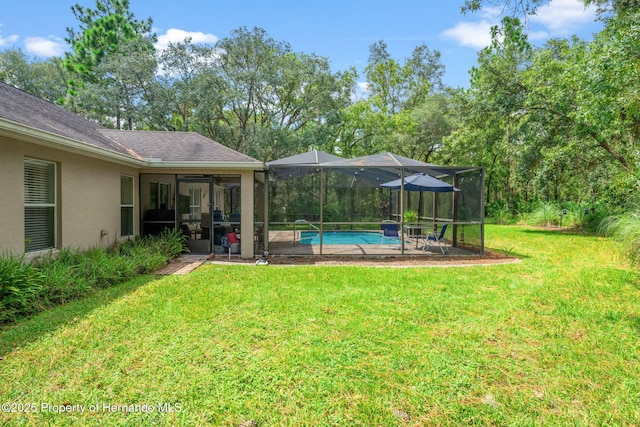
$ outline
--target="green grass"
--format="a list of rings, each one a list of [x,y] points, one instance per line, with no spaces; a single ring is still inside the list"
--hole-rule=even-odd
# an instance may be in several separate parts
[[[47,404],[100,405],[96,412],[80,414],[32,413],[0,413],[0,423],[11,425],[238,425],[253,418],[259,426],[534,425],[636,425],[640,419],[640,317],[639,312],[640,276],[617,255],[618,244],[606,238],[512,226],[487,226],[487,245],[497,251],[507,247],[522,263],[487,267],[394,269],[358,267],[205,266],[186,276],[141,279],[97,292],[89,298],[50,310],[26,321],[0,329],[0,402]],[[179,404],[180,412],[104,412],[104,405],[140,405]],[[397,416],[404,410],[409,420]]]

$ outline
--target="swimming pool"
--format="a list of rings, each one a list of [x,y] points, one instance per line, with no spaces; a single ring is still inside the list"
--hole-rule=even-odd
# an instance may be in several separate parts
[[[382,236],[381,232],[369,231],[324,231],[323,236],[322,245],[380,245]],[[319,245],[320,241],[319,232],[315,231],[302,231],[300,237],[300,244],[305,245]],[[390,240],[386,238],[385,242],[390,242]]]

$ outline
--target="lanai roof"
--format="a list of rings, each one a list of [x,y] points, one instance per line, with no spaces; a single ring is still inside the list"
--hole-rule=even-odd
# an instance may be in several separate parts
[[[341,157],[314,149],[304,153],[294,155],[267,163],[268,167],[293,166],[318,165],[318,164],[332,161],[343,160]]]
[[[352,158],[343,158],[319,151],[313,150],[309,152],[288,157],[268,163],[269,168],[278,178],[289,178],[306,175],[319,169],[328,170],[336,170],[368,181],[375,185],[399,178],[402,170],[405,176],[420,172],[439,178],[470,170],[477,170],[477,167],[461,167],[441,166],[423,162],[389,152]]]

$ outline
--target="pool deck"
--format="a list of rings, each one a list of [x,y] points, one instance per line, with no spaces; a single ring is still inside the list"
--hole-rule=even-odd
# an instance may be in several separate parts
[[[322,245],[322,253],[320,250],[320,245],[315,245],[301,244],[293,239],[293,231],[269,231],[269,253],[273,255],[340,255],[367,256],[371,255],[388,256],[425,255],[443,256],[439,246],[434,244],[429,248],[422,250],[423,244],[421,239],[411,238],[405,237],[405,243],[404,254],[397,244],[386,241],[382,244],[360,244]],[[451,247],[450,242],[443,242],[447,256],[459,256],[480,255],[476,252],[469,251],[458,247]]]

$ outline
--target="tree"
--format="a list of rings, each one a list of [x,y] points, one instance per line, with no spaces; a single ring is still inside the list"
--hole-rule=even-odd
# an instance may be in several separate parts
[[[190,131],[197,131],[215,139],[217,135],[216,126],[217,122],[220,117],[224,100],[222,93],[223,83],[219,81],[216,70],[216,65],[219,55],[213,46],[205,45],[196,45],[189,38],[179,43],[171,43],[160,55],[159,62],[161,73],[159,77],[161,90],[155,100],[158,110],[161,114],[155,114],[164,128],[173,130]]]
[[[357,101],[342,111],[343,125],[340,129],[339,145],[344,155],[361,155],[384,151],[399,151],[403,154],[420,157],[428,157],[433,151],[433,147],[428,146],[433,140],[424,133],[430,127],[421,121],[436,118],[429,113],[432,100],[430,95],[445,91],[441,78],[444,73],[444,67],[440,62],[440,53],[429,49],[426,45],[417,46],[404,64],[392,58],[388,52],[386,43],[382,40],[370,46],[369,60],[365,72],[367,83],[366,97]]]
[[[149,123],[151,104],[157,91],[156,71],[157,65],[154,52],[147,49],[146,41],[139,39],[134,39],[121,45],[118,51],[104,58],[94,69],[94,75],[98,77],[98,81],[86,83],[73,101],[75,106],[83,110],[85,115],[92,118],[107,127],[124,128],[130,130]]]
[[[604,30],[597,34],[577,62],[575,78],[577,90],[576,94],[579,107],[574,114],[578,136],[592,142],[607,155],[611,167],[620,171],[627,177],[634,177],[630,184],[636,191],[640,190],[640,153],[637,148],[640,138],[640,76],[638,72],[640,53],[640,28],[637,23],[640,18],[640,12],[617,15],[608,21]]]
[[[471,86],[476,106],[480,109],[479,113],[487,117],[492,117],[493,123],[500,123],[504,133],[502,148],[505,165],[505,172],[504,183],[506,195],[506,206],[509,210],[512,194],[512,177],[513,157],[518,151],[515,146],[518,140],[514,135],[515,125],[518,119],[524,112],[524,102],[527,90],[522,81],[522,74],[529,64],[531,49],[519,19],[510,17],[504,17],[501,26],[491,27],[492,41],[490,46],[482,50],[478,56],[478,67],[473,68],[471,72]]]
[[[271,160],[284,154],[308,149],[300,146],[311,129],[317,129],[318,124],[327,123],[334,113],[345,106],[348,92],[343,86],[345,80],[331,72],[327,58],[293,52],[288,44],[274,40],[263,29],[255,28],[251,31],[244,27],[232,31],[231,37],[222,39],[215,45],[219,56],[214,68],[221,83],[220,93],[224,94],[215,138],[234,149],[242,151],[262,160]]]
[[[10,49],[0,52],[0,81],[14,86],[34,95],[52,102],[58,102],[65,97],[66,89],[66,83],[69,77],[69,73],[65,69],[60,58],[51,58],[44,60],[38,60],[34,58],[29,58],[21,49]]]
[[[537,8],[552,1],[550,0],[465,0],[461,9],[463,13],[480,11],[484,6],[493,7],[502,7],[503,11],[514,16],[525,16],[535,14]],[[640,8],[640,0],[582,0],[585,6],[594,5],[598,7],[598,11],[601,16],[610,13],[624,13],[636,11]]]
[[[65,40],[72,46],[72,51],[65,54],[64,65],[74,77],[68,81],[68,92],[71,98],[67,100],[70,107],[78,112],[84,111],[86,115],[98,115],[101,122],[108,123],[112,117],[117,129],[121,128],[121,114],[128,114],[127,121],[132,126],[133,116],[131,108],[135,102],[131,89],[131,75],[126,75],[131,71],[125,63],[136,64],[136,57],[147,66],[155,52],[153,44],[157,37],[151,31],[152,20],[138,21],[129,9],[129,0],[96,0],[96,8],[92,9],[76,4],[71,9],[79,23],[79,32],[67,27],[68,36]],[[86,92],[78,99],[73,99],[82,91]],[[118,96],[130,97],[123,102]],[[115,90],[111,87],[115,82],[119,88]],[[126,56],[131,54],[136,55],[130,59]]]
[[[100,79],[95,74],[95,70],[105,57],[118,52],[123,45],[139,38],[146,41],[148,50],[154,49],[152,43],[157,40],[155,34],[151,33],[152,21],[151,17],[144,21],[137,21],[129,8],[129,0],[96,0],[96,9],[87,8],[77,4],[71,7],[72,12],[79,22],[79,32],[68,26],[67,30],[68,36],[65,40],[71,45],[72,51],[65,53],[64,65],[70,72],[79,77],[82,82],[90,82],[95,83]]]

